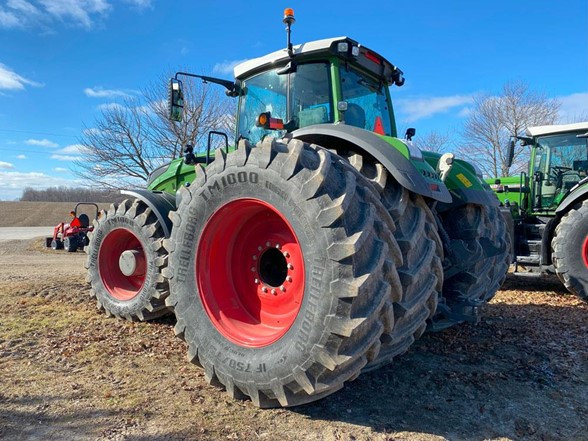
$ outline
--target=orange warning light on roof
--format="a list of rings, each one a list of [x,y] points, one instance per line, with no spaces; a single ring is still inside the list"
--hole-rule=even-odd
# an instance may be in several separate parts
[[[295,20],[294,16],[294,12],[293,8],[286,8],[284,11],[284,15],[283,22],[286,23],[293,23]]]

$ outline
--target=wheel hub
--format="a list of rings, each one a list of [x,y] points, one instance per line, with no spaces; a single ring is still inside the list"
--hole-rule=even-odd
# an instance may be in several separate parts
[[[119,260],[119,267],[122,273],[126,276],[140,276],[145,274],[145,263],[144,254],[137,250],[126,250],[121,253]]]

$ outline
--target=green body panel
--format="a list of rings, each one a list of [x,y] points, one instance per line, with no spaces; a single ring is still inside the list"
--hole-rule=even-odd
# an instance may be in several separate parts
[[[452,206],[468,203],[472,203],[488,205],[498,205],[499,202],[493,193],[490,187],[477,173],[474,167],[466,161],[454,158],[452,166],[449,172],[445,177],[444,183],[450,192],[453,198]],[[423,158],[430,166],[434,170],[436,170],[442,154],[435,152],[423,151]]]
[[[512,176],[510,177],[500,177],[500,184],[496,184],[496,179],[490,178],[486,178],[485,181],[495,193],[501,203],[506,204],[507,202],[511,203],[516,203],[520,206],[522,203],[522,197],[525,193],[520,191],[526,187],[521,186],[521,177],[517,176]]]
[[[149,182],[148,189],[151,190],[163,191],[174,195],[178,189],[187,183],[191,183],[195,178],[195,167],[192,165],[185,165],[183,158],[178,158],[165,166],[165,171]]]

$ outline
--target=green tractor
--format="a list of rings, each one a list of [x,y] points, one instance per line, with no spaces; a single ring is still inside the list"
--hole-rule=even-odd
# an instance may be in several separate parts
[[[415,341],[427,328],[438,329],[478,318],[478,309],[492,297],[504,279],[509,261],[506,223],[500,213],[498,200],[473,166],[452,156],[421,152],[410,142],[415,129],[408,129],[405,139],[398,139],[389,88],[404,84],[403,72],[379,54],[344,36],[294,46],[289,42],[293,12],[286,9],[288,48],[237,65],[233,81],[179,72],[170,82],[170,118],[181,120],[184,99],[181,76],[190,76],[223,86],[237,100],[236,145],[231,147],[225,135],[223,146],[212,151],[212,132],[204,154],[195,154],[192,146],[186,148],[183,157],[152,172],[148,190],[125,191],[130,199],[108,210],[95,225],[88,252],[87,267],[93,295],[108,314],[133,320],[148,320],[172,310],[176,317],[175,333],[188,344],[188,360],[204,368],[207,381],[223,386],[233,398],[249,398],[259,407],[293,406],[326,397],[365,371],[387,364]]]
[[[516,141],[530,148],[531,155],[528,172],[523,172],[518,176],[495,179],[493,186],[502,204],[511,232],[515,274],[539,275],[547,273],[555,273],[569,291],[588,302],[588,122],[571,124],[531,127],[527,129],[526,136],[519,136],[511,141],[508,154],[509,166],[511,165]]]

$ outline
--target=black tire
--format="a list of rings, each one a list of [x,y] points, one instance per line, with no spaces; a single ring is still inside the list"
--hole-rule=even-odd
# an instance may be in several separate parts
[[[477,320],[477,307],[483,305],[493,298],[505,279],[511,259],[510,246],[506,222],[498,207],[469,204],[465,204],[445,211],[439,214],[445,250],[444,270],[446,275],[443,287],[443,296],[449,311],[440,311],[445,314],[443,328],[467,320]]]
[[[66,236],[63,242],[63,245],[64,249],[68,252],[76,252],[78,248],[78,241],[76,236]]]
[[[86,264],[87,272],[87,280],[91,285],[91,296],[96,298],[98,308],[104,310],[107,315],[130,320],[150,320],[167,314],[169,310],[165,305],[165,299],[169,294],[169,284],[160,272],[167,266],[167,252],[163,246],[164,232],[155,214],[140,200],[125,200],[118,205],[114,204],[100,218],[94,221],[94,230],[88,234],[89,240]],[[131,257],[132,265],[123,266],[124,256]],[[130,274],[124,275],[123,268]]]
[[[552,241],[552,258],[556,274],[568,291],[576,295],[584,301],[588,301],[588,201],[584,201],[581,205],[577,205],[564,215],[555,230],[554,237]]]
[[[63,242],[59,239],[55,239],[51,241],[51,248],[54,250],[59,250],[64,248]]]
[[[253,149],[243,140],[236,151],[226,156],[221,149],[217,150],[214,162],[206,168],[198,167],[196,181],[187,189],[181,189],[181,202],[176,212],[169,214],[173,222],[172,237],[165,243],[170,255],[169,266],[164,273],[170,280],[170,295],[166,303],[175,310],[177,321],[175,332],[188,343],[188,360],[204,368],[207,382],[223,385],[231,397],[251,400],[259,407],[292,406],[315,401],[340,389],[345,382],[356,378],[367,363],[373,361],[377,355],[384,326],[382,322],[383,310],[390,297],[391,288],[383,276],[384,268],[395,263],[387,261],[388,245],[379,239],[375,228],[386,229],[378,219],[366,182],[340,158],[324,149],[295,140],[285,144],[269,138]],[[231,332],[218,317],[227,317],[231,312],[226,307],[214,309],[210,298],[217,299],[215,291],[229,270],[232,274],[227,280],[241,280],[242,274],[250,274],[251,281],[235,282],[229,287],[232,302],[241,308],[253,298],[260,298],[259,310],[248,310],[249,314],[262,317],[264,301],[254,283],[266,283],[261,272],[263,253],[258,267],[253,264],[249,273],[249,255],[235,261],[241,240],[254,232],[271,237],[275,232],[240,219],[232,208],[260,204],[280,217],[295,237],[296,253],[302,257],[305,278],[297,291],[300,296],[299,309],[278,333],[257,340],[257,327],[264,323],[232,320],[239,332]],[[207,258],[207,249],[218,246],[219,255],[229,256],[236,265],[227,269]],[[226,241],[213,231],[223,232],[237,248],[225,248],[218,245]],[[216,278],[192,269],[200,265],[201,260]],[[251,335],[253,347],[240,342]],[[287,281],[293,267],[283,274]]]
[[[351,152],[345,154],[351,165],[367,178],[377,192],[389,216],[379,216],[393,223],[388,227],[399,246],[391,256],[395,256],[397,269],[388,265],[393,270],[385,273],[388,283],[393,287],[392,302],[388,304],[385,313],[389,316],[383,322],[388,324],[381,338],[381,349],[377,358],[363,370],[368,371],[392,362],[393,358],[405,352],[415,340],[421,336],[427,327],[427,321],[431,319],[435,313],[443,282],[443,271],[442,266],[443,250],[434,215],[421,196],[409,191],[398,183],[381,164],[367,161],[359,154]],[[389,244],[389,249],[394,250],[393,244]]]

